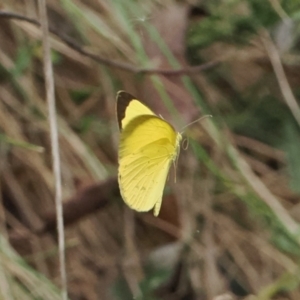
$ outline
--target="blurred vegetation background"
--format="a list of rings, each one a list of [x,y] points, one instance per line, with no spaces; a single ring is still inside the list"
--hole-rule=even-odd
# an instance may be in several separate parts
[[[47,4],[52,51],[63,185],[67,269],[69,298],[82,300],[105,299],[212,299],[216,300],[239,299],[300,299],[300,107],[300,0],[225,0],[195,1],[49,0]],[[39,21],[36,1],[3,0],[0,5],[0,186],[0,220],[0,299],[61,299],[59,265],[54,202],[55,190],[52,166],[50,136],[43,70],[43,54],[40,28],[33,20]],[[160,215],[156,218],[150,213],[136,213],[127,208],[120,198],[116,179],[117,169],[118,130],[115,113],[115,95],[121,88],[141,99],[178,129],[202,115],[212,114],[213,118],[207,118],[191,126],[184,134],[189,141],[189,148],[180,152],[176,183],[171,169]]]

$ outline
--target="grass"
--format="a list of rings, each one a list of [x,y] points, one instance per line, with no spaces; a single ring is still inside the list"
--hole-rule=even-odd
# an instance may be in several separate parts
[[[118,132],[115,116],[115,95],[118,90],[124,89],[142,99],[159,114],[179,128],[201,115],[212,114],[214,118],[207,118],[185,131],[190,145],[187,151],[181,151],[175,185],[171,173],[159,220],[149,215],[130,212],[121,201],[113,199],[104,207],[65,227],[67,245],[66,258],[69,297],[88,299],[163,299],[167,298],[210,299],[229,292],[243,298],[251,294],[258,299],[299,299],[299,161],[299,127],[297,122],[299,69],[299,1],[209,1],[196,8],[170,0],[166,2],[152,1],[64,1],[49,3],[49,19],[52,26],[65,36],[71,37],[85,51],[113,61],[113,65],[100,64],[70,47],[56,35],[50,35],[56,97],[64,202],[79,198],[85,206],[92,195],[86,196],[85,189],[116,175]],[[2,299],[60,299],[59,284],[59,265],[57,255],[43,255],[58,246],[53,232],[41,234],[39,230],[47,221],[47,212],[54,209],[54,188],[44,86],[39,28],[27,22],[2,19],[0,61],[0,134],[2,219],[0,287]],[[156,71],[152,74],[138,73],[137,68],[169,69],[221,59],[220,64],[208,71],[178,76],[165,76]],[[17,5],[6,1],[2,9],[34,17],[37,9],[30,2]],[[282,54],[279,50],[279,27],[292,41]],[[286,29],[284,17],[289,18],[294,30]],[[125,70],[118,62],[127,63],[131,66]],[[161,250],[154,260],[149,257]],[[65,209],[72,213],[72,204]],[[26,242],[20,232],[25,232]],[[158,269],[167,260],[167,265]]]

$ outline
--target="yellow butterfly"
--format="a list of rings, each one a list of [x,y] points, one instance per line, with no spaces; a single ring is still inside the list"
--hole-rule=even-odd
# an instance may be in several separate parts
[[[180,146],[180,142],[182,138],[181,134],[176,131],[172,125],[158,116],[144,104],[128,93],[120,90],[117,95],[117,102],[116,106],[117,116],[120,131],[118,180],[121,194],[123,199],[128,206],[133,209],[141,212],[150,210],[154,207],[154,215],[157,216],[160,210],[164,187],[171,164],[175,161],[179,153]]]

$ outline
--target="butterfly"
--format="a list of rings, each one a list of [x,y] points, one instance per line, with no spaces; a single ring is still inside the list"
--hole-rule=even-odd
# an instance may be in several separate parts
[[[119,161],[118,180],[121,195],[126,204],[131,208],[137,211],[142,212],[148,211],[154,208],[154,215],[158,216],[161,206],[164,187],[171,164],[176,161],[179,153],[182,135],[175,130],[173,126],[161,117],[156,115],[153,111],[140,101],[130,94],[124,91],[119,91],[117,95],[116,110],[117,118],[120,131],[120,137],[118,157]]]

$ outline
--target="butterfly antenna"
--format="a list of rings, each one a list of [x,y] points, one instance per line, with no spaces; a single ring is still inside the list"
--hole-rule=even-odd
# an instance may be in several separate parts
[[[212,117],[212,115],[207,115],[203,116],[195,120],[190,123],[189,123],[182,128],[181,131],[182,133],[184,130],[184,129],[195,123],[196,123],[203,119],[210,117]]]

